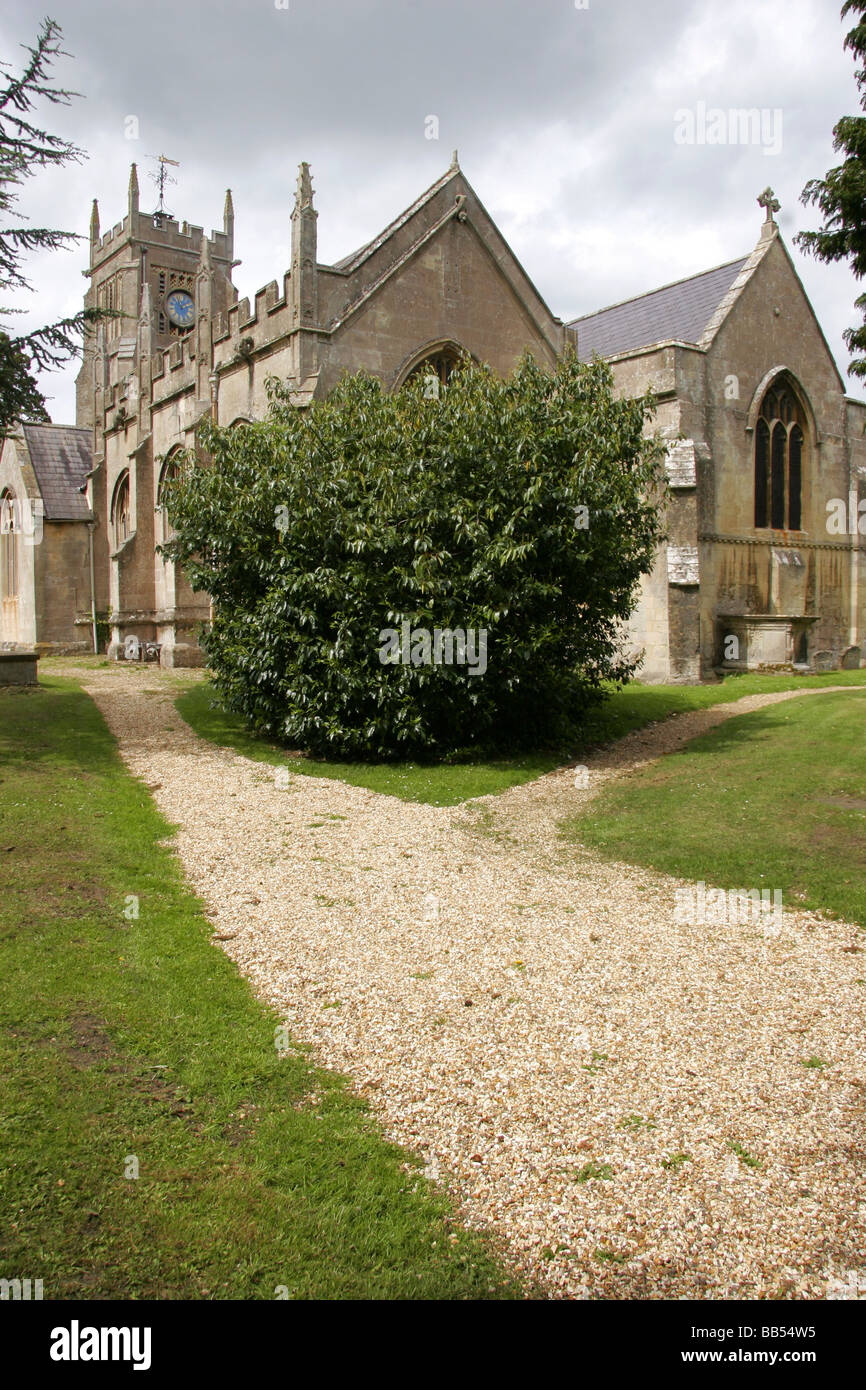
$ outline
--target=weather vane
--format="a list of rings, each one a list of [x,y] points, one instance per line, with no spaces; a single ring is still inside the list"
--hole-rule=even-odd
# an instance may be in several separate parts
[[[176,184],[177,180],[167,173],[166,166],[180,167],[179,161],[171,159],[161,153],[159,156],[149,156],[158,162],[158,171],[148,174],[152,181],[156,184],[159,195],[159,204],[154,216],[161,220],[166,216],[172,215],[165,207],[165,189],[168,184]]]

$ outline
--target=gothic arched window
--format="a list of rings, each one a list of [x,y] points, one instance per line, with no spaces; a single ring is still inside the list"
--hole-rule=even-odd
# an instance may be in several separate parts
[[[18,566],[16,516],[15,499],[7,489],[0,497],[0,591],[3,599],[15,599],[18,595]]]
[[[114,548],[119,549],[132,533],[129,471],[122,473],[115,487],[111,518]]]
[[[177,455],[175,454],[165,460],[160,473],[158,486],[157,505],[162,510],[165,506],[165,493],[167,485],[175,481],[180,475],[180,468]]]
[[[438,395],[439,388],[447,386],[448,381],[455,368],[460,365],[461,355],[457,348],[450,345],[444,345],[432,351],[413,367],[406,378],[404,385],[420,377],[426,380],[435,380],[438,384],[434,394]]]
[[[159,478],[157,493],[157,510],[161,523],[161,531],[160,544],[174,537],[174,533],[167,516],[165,496],[166,486],[175,480],[181,475],[177,455],[168,457],[163,465]]]
[[[755,433],[755,489],[754,522],[756,528],[800,530],[802,522],[802,483],[805,436],[805,415],[796,397],[783,380],[768,390],[762,403]]]

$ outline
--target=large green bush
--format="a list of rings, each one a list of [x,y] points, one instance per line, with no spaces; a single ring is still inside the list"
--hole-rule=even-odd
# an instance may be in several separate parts
[[[190,456],[167,496],[169,518],[177,533],[167,550],[214,601],[214,622],[204,641],[214,680],[226,704],[256,728],[299,748],[341,756],[387,757],[460,748],[550,742],[575,727],[587,705],[601,697],[601,682],[626,678],[632,669],[618,651],[618,630],[633,607],[637,580],[650,569],[659,534],[660,448],[642,433],[651,402],[613,399],[610,370],[600,361],[584,366],[570,353],[551,374],[526,358],[508,380],[470,363],[456,372],[437,399],[421,379],[393,395],[366,375],[345,378],[328,398],[302,411],[290,405],[286,389],[272,381],[268,419],[228,429],[205,424],[198,440],[208,462]],[[403,622],[415,629],[487,630],[486,671],[459,664],[382,664],[383,629],[402,631]]]

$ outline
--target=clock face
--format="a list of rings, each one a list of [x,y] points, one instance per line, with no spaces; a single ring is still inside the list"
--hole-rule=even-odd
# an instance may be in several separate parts
[[[189,327],[193,324],[195,308],[193,299],[187,292],[180,290],[174,290],[168,296],[165,302],[167,316],[174,325],[183,328]]]

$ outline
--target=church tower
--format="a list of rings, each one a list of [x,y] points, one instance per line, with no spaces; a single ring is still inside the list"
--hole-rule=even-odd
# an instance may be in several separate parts
[[[165,173],[161,167],[159,206],[152,212],[141,211],[138,171],[132,164],[124,219],[103,233],[95,201],[91,213],[87,306],[105,309],[107,316],[86,339],[83,363],[77,379],[77,423],[92,430],[92,466],[87,489],[95,520],[93,542],[96,572],[106,593],[99,591],[99,609],[111,612],[110,656],[122,654],[128,636],[162,645],[164,664],[184,664],[193,650],[196,625],[207,618],[207,602],[193,595],[184,576],[154,552],[165,531],[160,501],[167,448],[186,442],[209,401],[215,322],[236,303],[238,295],[232,282],[234,213],[230,193],[226,199],[222,229],[207,235],[201,226],[178,222],[164,207]]]
[[[135,372],[143,291],[149,289],[149,331],[146,338],[150,354],[169,347],[195,329],[197,320],[196,283],[202,254],[203,228],[179,222],[161,208],[151,213],[141,211],[137,166],[131,165],[125,218],[100,236],[99,209],[94,199],[90,229],[89,287],[84,300],[85,307],[99,307],[113,314],[102,326],[105,386],[114,387]],[[208,284],[208,315],[223,312],[237,299],[230,277],[234,260],[234,217],[231,195],[227,193],[223,230],[206,239],[214,284]],[[97,334],[90,334],[86,340],[83,362],[77,380],[77,425],[84,426],[100,425],[95,408]]]

